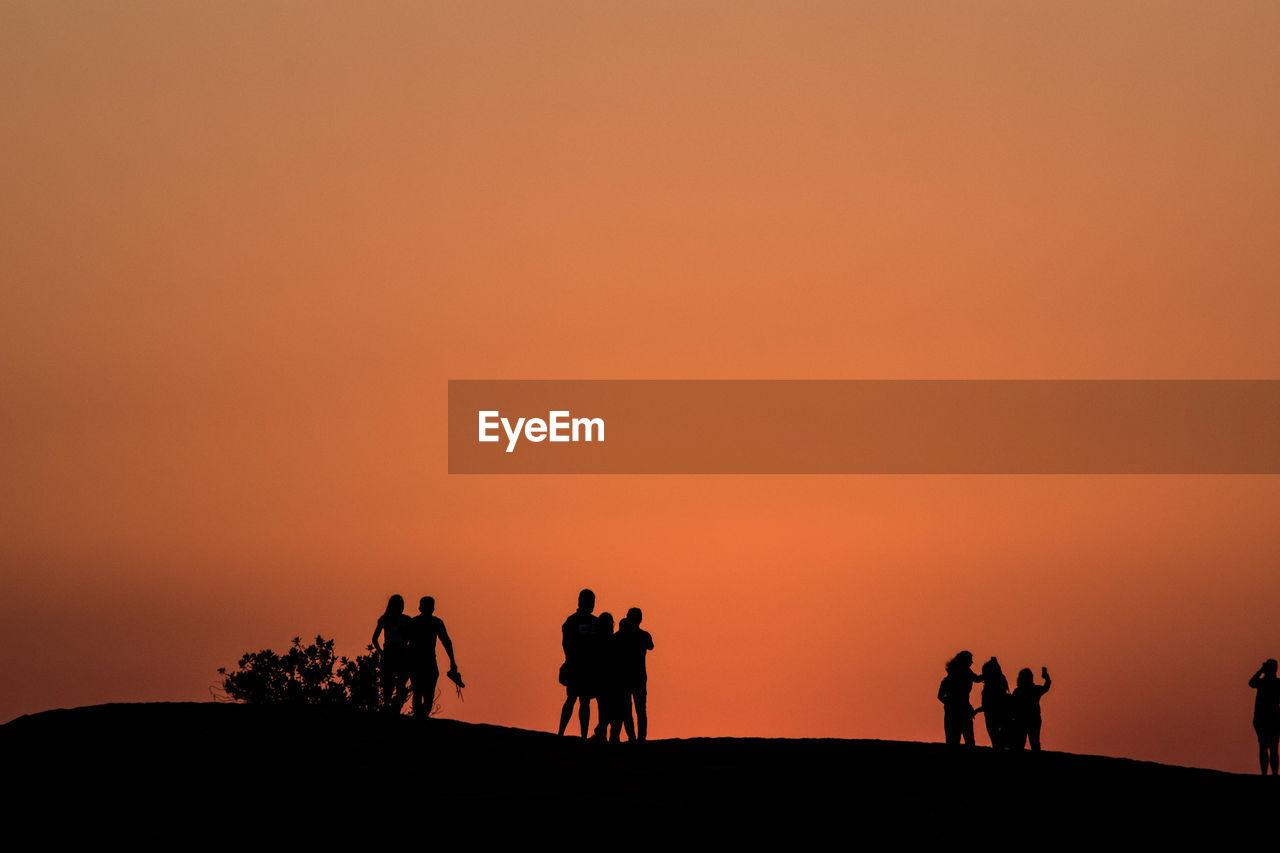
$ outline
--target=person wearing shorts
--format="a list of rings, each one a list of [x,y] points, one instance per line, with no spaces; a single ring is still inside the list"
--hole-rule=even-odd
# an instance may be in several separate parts
[[[596,617],[592,615],[595,604],[595,596],[592,590],[584,589],[579,593],[577,610],[566,619],[562,626],[562,644],[565,660],[560,672],[560,680],[566,689],[566,699],[562,707],[558,731],[558,735],[564,735],[577,702],[581,736],[585,739],[589,736],[590,702],[596,692],[593,683],[598,629]]]

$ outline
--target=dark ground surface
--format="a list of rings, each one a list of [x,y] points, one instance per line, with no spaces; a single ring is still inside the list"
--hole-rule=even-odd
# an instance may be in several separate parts
[[[318,708],[159,703],[98,706],[28,715],[0,727],[0,751],[6,784],[4,828],[33,839],[124,839],[290,849],[298,843],[353,841],[375,849],[391,842],[450,838],[477,845],[502,839],[544,839],[610,847],[618,837],[649,846],[678,839],[759,842],[767,832],[800,844],[851,846],[888,835],[901,844],[1008,843],[1031,848],[1072,840],[1110,848],[1117,842],[1273,840],[1280,811],[1280,780],[1067,753],[1005,753],[927,743],[856,740],[711,738],[603,746],[547,734],[443,720],[426,722]]]

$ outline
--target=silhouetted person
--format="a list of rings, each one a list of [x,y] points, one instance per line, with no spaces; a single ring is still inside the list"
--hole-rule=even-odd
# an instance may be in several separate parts
[[[1280,681],[1277,677],[1277,659],[1268,659],[1249,681],[1249,686],[1256,690],[1253,724],[1259,743],[1259,758],[1261,774],[1265,775],[1269,767],[1273,775],[1280,774],[1280,754],[1277,749],[1280,745]]]
[[[1042,724],[1040,705],[1040,698],[1049,691],[1052,682],[1046,667],[1042,667],[1043,685],[1036,685],[1031,668],[1022,668],[1017,677],[1017,685],[1011,696],[1013,746],[1020,750],[1026,747],[1028,741],[1033,752],[1040,751],[1040,735]]]
[[[409,633],[410,676],[412,683],[414,716],[421,718],[429,717],[433,708],[437,682],[440,675],[436,658],[437,639],[445,650],[450,662],[450,674],[458,670],[452,643],[443,621],[434,615],[435,599],[429,595],[420,599],[418,616],[412,618]]]
[[[603,611],[597,618],[597,633],[592,656],[592,681],[598,705],[599,720],[592,739],[602,741],[606,739],[613,743],[620,743],[625,703],[621,669],[621,656],[612,614]],[[634,739],[634,731],[629,733]]]
[[[944,728],[946,744],[956,744],[963,743],[970,746],[974,745],[973,720],[975,712],[969,700],[972,684],[982,682],[982,677],[972,672],[973,657],[970,651],[961,651],[946,664],[946,675],[939,686],[938,699],[944,704]]]
[[[597,630],[597,619],[592,614],[595,604],[595,594],[589,589],[583,589],[579,594],[577,611],[569,616],[562,625],[562,646],[565,656],[565,661],[560,670],[560,681],[566,688],[567,696],[561,712],[558,733],[564,735],[576,701],[579,706],[579,719],[582,738],[588,738],[590,714],[590,700],[593,694],[592,679],[592,661]]]
[[[644,741],[647,737],[647,684],[646,653],[654,648],[652,636],[640,627],[644,615],[638,607],[632,607],[620,624],[618,633],[614,636],[619,648],[624,710],[623,723],[630,739]],[[635,730],[631,724],[631,711],[633,703],[635,712]]]
[[[992,656],[982,667],[982,675],[983,687],[981,695],[982,705],[979,710],[984,714],[987,729],[992,747],[999,749],[1009,748],[1013,743],[1010,736],[1011,718],[1010,697],[1008,683],[996,658]]]
[[[381,685],[384,704],[390,713],[399,713],[405,701],[409,669],[408,641],[411,618],[404,613],[404,600],[397,594],[390,597],[384,614],[378,619],[371,642],[379,656]],[[384,644],[379,643],[380,634],[384,639]]]

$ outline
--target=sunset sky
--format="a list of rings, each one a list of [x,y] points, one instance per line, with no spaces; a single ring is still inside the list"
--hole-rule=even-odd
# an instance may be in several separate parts
[[[48,708],[116,701],[203,700],[241,653],[323,633],[348,655],[362,651],[390,594],[435,595],[468,684],[465,704],[442,697],[446,717],[553,731],[561,704],[559,627],[586,585],[615,616],[638,604],[657,645],[649,658],[651,736],[742,735],[942,739],[942,664],[959,649],[1054,675],[1043,704],[1045,748],[1257,772],[1249,675],[1280,650],[1280,477],[1253,476],[450,476],[445,472],[448,379],[1280,379],[1280,3],[1252,2],[101,3],[32,1],[0,4],[0,649],[0,721]]]

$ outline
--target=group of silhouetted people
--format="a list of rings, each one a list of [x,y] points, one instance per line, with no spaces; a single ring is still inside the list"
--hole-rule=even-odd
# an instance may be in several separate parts
[[[371,643],[379,658],[379,674],[384,707],[389,713],[400,714],[411,685],[414,716],[421,718],[429,717],[434,707],[439,672],[435,651],[437,640],[444,648],[451,664],[447,675],[460,690],[464,686],[457,666],[452,643],[442,620],[434,615],[435,601],[430,595],[420,598],[418,616],[410,617],[406,614],[403,598],[397,594],[390,597],[384,613],[379,617]]]
[[[588,588],[579,593],[577,610],[566,619],[561,628],[564,659],[558,680],[567,689],[557,732],[564,736],[576,703],[582,737],[618,743],[624,729],[630,741],[644,741],[647,736],[647,652],[655,648],[651,635],[640,627],[644,615],[633,606],[615,629],[613,616],[608,611],[595,615],[595,594]],[[1042,720],[1040,702],[1052,684],[1047,668],[1041,667],[1042,683],[1036,684],[1032,669],[1022,668],[1012,691],[996,657],[989,658],[978,673],[973,672],[973,653],[962,650],[949,661],[937,695],[944,708],[945,743],[974,745],[974,717],[982,712],[993,749],[1040,751]],[[451,641],[443,621],[434,615],[435,599],[427,595],[420,599],[418,616],[408,617],[402,596],[392,594],[371,638],[377,654],[382,702],[388,712],[399,714],[411,693],[414,716],[425,718],[433,712],[439,674],[435,651],[437,642],[444,647],[451,665],[447,675],[460,690],[463,686]],[[1280,775],[1280,679],[1276,659],[1267,659],[1247,684],[1256,691],[1253,724],[1258,739],[1260,772]],[[973,684],[981,684],[981,705],[974,709],[970,698]],[[590,702],[597,702],[597,727],[590,730]]]
[[[616,743],[621,741],[621,730],[625,728],[629,741],[644,741],[647,736],[647,683],[646,654],[655,647],[651,635],[640,627],[644,615],[638,607],[630,608],[615,630],[613,615],[606,611],[594,616],[595,594],[591,589],[584,589],[579,593],[577,610],[566,619],[562,626],[562,643],[565,659],[558,677],[567,694],[561,711],[558,733],[564,735],[577,703],[582,738],[588,738],[590,730],[590,700],[596,699],[599,719],[591,739]]]
[[[1043,684],[1036,684],[1032,670],[1026,667],[1019,672],[1015,689],[1011,692],[998,660],[993,656],[983,666],[980,674],[972,672],[973,656],[970,651],[961,651],[946,664],[946,675],[939,686],[938,697],[944,707],[944,730],[946,743],[974,745],[974,717],[983,712],[992,747],[998,749],[1021,750],[1029,744],[1032,751],[1039,751],[1042,722],[1040,699],[1050,688],[1052,682],[1046,667],[1041,669]],[[975,709],[970,702],[971,687],[976,683],[982,684],[981,706]]]

